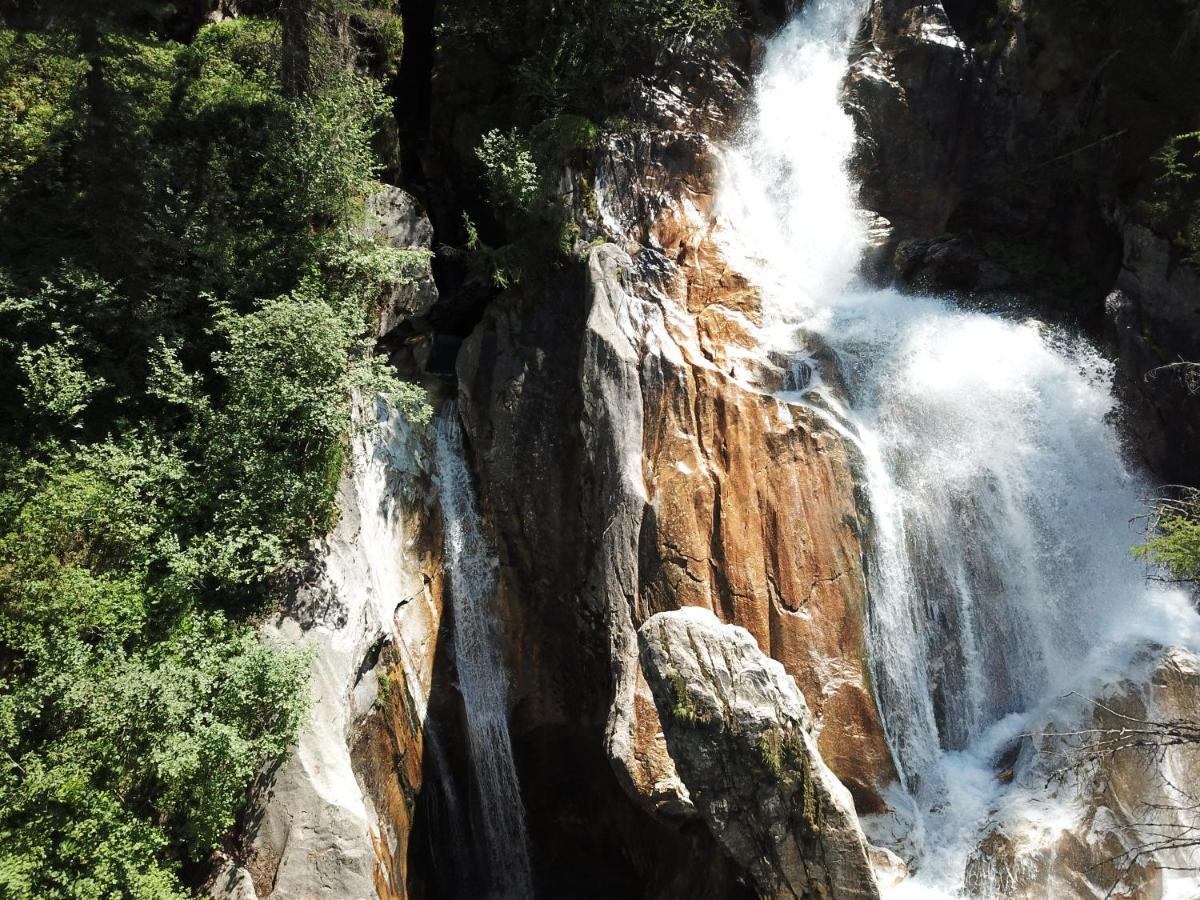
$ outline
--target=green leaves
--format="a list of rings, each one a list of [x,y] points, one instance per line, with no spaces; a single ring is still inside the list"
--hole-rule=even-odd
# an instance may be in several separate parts
[[[1176,135],[1169,139],[1149,162],[1154,178],[1139,209],[1149,223],[1171,240],[1188,262],[1200,268],[1200,131]]]
[[[0,29],[0,200],[4,199],[27,171],[39,163],[64,130],[76,127],[69,106],[75,94],[82,89],[87,68],[85,60],[63,53],[70,46],[71,36],[61,32],[35,33]]]
[[[65,422],[73,421],[87,406],[92,397],[106,386],[103,378],[91,376],[85,370],[75,350],[76,341],[60,329],[56,340],[35,348],[23,347],[17,358],[17,366],[25,377],[25,383],[19,386],[27,406],[35,413],[44,412]]]
[[[0,897],[179,898],[181,861],[202,859],[236,822],[256,774],[284,754],[307,710],[308,657],[262,643],[254,621],[278,596],[279,575],[308,539],[328,526],[351,424],[352,396],[384,392],[418,421],[429,418],[422,391],[400,381],[374,350],[375,309],[385,286],[413,278],[422,254],[380,246],[364,236],[361,219],[376,167],[369,143],[386,105],[375,83],[338,69],[302,100],[285,97],[280,84],[280,29],[273,23],[244,18],[203,28],[189,47],[101,22],[96,35],[0,31],[0,373],[15,389],[0,399],[8,429],[0,443]]]
[[[506,133],[494,128],[483,136],[476,154],[485,169],[493,201],[500,206],[510,211],[528,213],[537,199],[540,185],[539,171],[528,141],[514,128]]]
[[[1200,583],[1200,489],[1183,489],[1179,497],[1159,501],[1152,515],[1150,536],[1146,543],[1134,548],[1134,553],[1164,568],[1175,581]]]
[[[443,45],[454,48],[458,41],[477,53],[496,54],[507,60],[514,60],[517,94],[531,120],[552,117],[567,112],[598,116],[611,110],[605,108],[610,99],[621,96],[630,79],[653,72],[669,52],[685,55],[702,52],[737,21],[736,4],[727,0],[598,0],[587,3],[561,3],[554,0],[453,0],[445,5],[440,31]]]
[[[100,446],[71,454],[50,447],[48,464],[26,463],[0,501],[4,517],[0,544],[0,874],[8,896],[46,897],[72,884],[72,896],[175,896],[167,846],[200,859],[233,824],[256,771],[285,751],[307,707],[308,656],[263,645],[252,627],[236,624],[221,613],[159,604],[151,570],[173,562],[157,555],[172,544],[155,540],[176,524],[171,485],[181,473],[176,462],[145,444],[136,447]]]

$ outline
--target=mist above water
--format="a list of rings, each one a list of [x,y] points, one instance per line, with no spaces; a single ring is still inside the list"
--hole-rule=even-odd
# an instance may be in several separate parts
[[[839,372],[818,372],[798,401],[812,407],[856,449],[870,508],[869,635],[876,694],[904,790],[893,799],[907,833],[896,836],[917,872],[897,892],[913,897],[954,896],[961,890],[965,863],[987,823],[1028,815],[1033,796],[1018,785],[1007,789],[994,778],[994,761],[1023,731],[1053,715],[1068,690],[1092,695],[1120,679],[1145,641],[1200,646],[1195,616],[1183,595],[1148,581],[1128,549],[1141,537],[1131,524],[1150,488],[1124,461],[1113,427],[1112,365],[1083,339],[1040,323],[959,309],[951,299],[910,296],[866,286],[857,275],[867,227],[847,165],[855,140],[853,123],[840,104],[849,43],[867,11],[864,0],[814,0],[768,45],[752,108],[736,145],[728,149],[719,208],[725,252],[762,290],[768,341],[804,360],[818,347],[831,348]],[[1051,831],[1067,812],[1042,803],[1037,820]]]

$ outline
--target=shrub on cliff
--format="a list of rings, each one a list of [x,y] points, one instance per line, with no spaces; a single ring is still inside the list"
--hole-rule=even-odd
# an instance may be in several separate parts
[[[504,58],[514,78],[513,93],[520,113],[530,118],[543,118],[569,112],[595,116],[609,111],[632,79],[652,72],[672,52],[702,51],[737,21],[736,4],[730,0],[599,0],[587,3],[561,3],[550,0],[450,0],[444,5],[439,35],[450,61],[469,48]]]
[[[1148,196],[1141,205],[1142,212],[1151,225],[1169,239],[1191,265],[1200,267],[1200,131],[1173,135],[1151,159],[1151,179],[1149,183]]]
[[[256,772],[286,751],[304,714],[308,659],[259,643],[255,622],[278,596],[280,576],[303,542],[329,525],[356,390],[393,392],[418,416],[421,399],[372,354],[374,307],[384,285],[409,278],[414,259],[364,239],[360,220],[377,164],[369,146],[387,105],[376,82],[341,68],[329,70],[310,93],[290,97],[283,89],[281,28],[268,20],[244,19],[203,27],[187,45],[170,41],[119,16],[75,18],[70,4],[44,22],[0,29],[0,379],[13,387],[0,401],[0,651],[0,896],[17,898],[183,897],[180,864],[203,859],[235,822]]]
[[[1152,516],[1150,535],[1146,543],[1135,548],[1135,553],[1165,568],[1171,579],[1200,586],[1200,490],[1184,487],[1176,497],[1159,501]]]
[[[666,65],[703,56],[739,18],[735,0],[598,0],[586,3],[560,3],[543,0],[451,0],[439,5],[437,72],[433,83],[440,109],[454,123],[446,136],[464,168],[478,162],[484,203],[472,208],[465,231],[468,249],[478,252],[499,286],[507,286],[528,273],[568,259],[581,234],[562,192],[561,172],[570,165],[584,191],[584,205],[594,206],[594,197],[588,197],[593,151],[600,135],[599,121],[614,120],[629,108],[637,83],[653,77]]]

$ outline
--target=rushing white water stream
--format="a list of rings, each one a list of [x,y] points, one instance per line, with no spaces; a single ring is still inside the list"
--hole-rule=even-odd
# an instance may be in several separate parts
[[[488,884],[488,897],[498,900],[527,900],[533,896],[524,813],[513,756],[507,717],[507,677],[495,628],[496,561],[478,511],[474,488],[464,456],[456,405],[450,403],[436,421],[436,457],[443,522],[445,562],[453,604],[455,663],[466,715],[475,790],[486,858],[482,876]]]
[[[867,10],[865,0],[809,0],[800,16],[770,42],[744,131],[728,153],[720,206],[726,254],[761,286],[773,341],[799,358],[820,344],[832,347],[846,391],[844,400],[815,374],[804,398],[858,449],[872,520],[869,568],[871,656],[877,696],[904,789],[893,805],[911,807],[906,843],[916,874],[896,890],[908,897],[958,896],[966,860],[986,825],[1032,799],[1015,787],[1006,791],[994,776],[994,757],[1034,722],[1042,721],[1065,691],[1089,694],[1118,680],[1146,640],[1200,647],[1196,618],[1182,594],[1149,583],[1128,549],[1139,537],[1130,524],[1149,488],[1126,466],[1108,417],[1114,406],[1111,365],[1084,341],[1037,323],[959,309],[951,300],[908,296],[863,285],[856,274],[867,234],[847,165],[856,135],[840,99],[850,41]]]

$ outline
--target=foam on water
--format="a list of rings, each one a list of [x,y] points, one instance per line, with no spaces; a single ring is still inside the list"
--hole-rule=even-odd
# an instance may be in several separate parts
[[[854,143],[854,126],[840,104],[849,43],[867,10],[865,0],[811,0],[796,19],[769,42],[752,109],[737,144],[727,150],[719,208],[725,252],[759,284],[775,345],[812,364],[812,347],[831,347],[846,391],[842,398],[817,371],[798,385],[796,400],[817,410],[857,449],[871,512],[869,632],[875,688],[903,787],[892,799],[898,823],[892,836],[914,862],[917,873],[894,890],[896,897],[960,896],[966,860],[988,823],[1017,822],[1027,835],[1054,834],[1071,824],[1072,804],[995,778],[995,760],[1023,732],[1065,715],[1060,697],[1072,689],[1089,696],[1118,681],[1146,641],[1200,647],[1198,620],[1182,594],[1150,582],[1129,552],[1148,485],[1125,464],[1113,427],[1112,365],[1084,340],[1046,325],[960,309],[951,300],[908,296],[863,285],[856,274],[867,230],[846,165]]]

